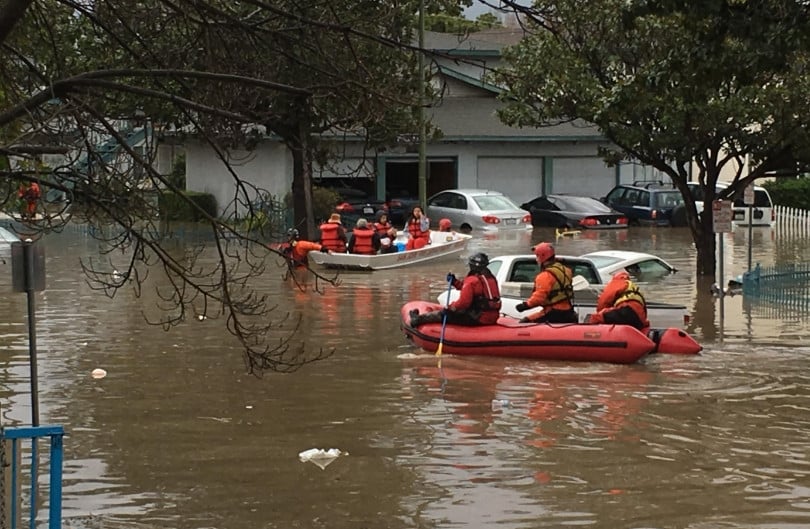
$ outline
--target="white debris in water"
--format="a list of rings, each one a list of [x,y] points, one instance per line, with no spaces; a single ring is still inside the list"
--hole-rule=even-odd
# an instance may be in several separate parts
[[[345,456],[350,455],[347,453],[335,448],[331,448],[327,450],[321,449],[313,448],[299,453],[299,460],[302,462],[310,462],[316,465],[322,469],[324,469],[336,459],[341,456]]]
[[[95,368],[91,373],[92,378],[97,379],[101,379],[107,376],[107,371],[101,368]]]

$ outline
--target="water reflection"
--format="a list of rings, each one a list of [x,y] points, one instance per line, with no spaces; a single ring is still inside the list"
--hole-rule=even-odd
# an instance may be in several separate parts
[[[283,269],[270,267],[261,289],[278,302],[279,332],[301,325],[296,340],[335,351],[332,357],[288,375],[246,376],[239,347],[217,318],[188,321],[168,333],[145,324],[143,313],[154,309],[154,293],[139,299],[123,290],[112,301],[87,287],[76,262],[79,256],[99,255],[91,240],[74,236],[47,237],[48,290],[37,297],[42,422],[66,425],[65,512],[68,527],[286,528],[291,527],[466,527],[535,528],[577,524],[598,527],[785,527],[809,525],[807,410],[810,380],[801,369],[810,350],[802,345],[809,328],[807,315],[752,303],[740,296],[725,299],[725,320],[721,330],[717,300],[708,292],[713,280],[695,276],[693,248],[685,230],[630,229],[613,232],[588,232],[556,241],[558,253],[576,254],[611,248],[653,252],[680,268],[677,274],[644,286],[653,298],[687,305],[692,317],[690,329],[706,347],[698,357],[655,355],[634,366],[529,362],[511,359],[444,358],[441,371],[433,358],[400,359],[402,353],[412,353],[399,328],[399,308],[410,299],[433,299],[446,288],[445,273],[464,274],[469,253],[526,253],[535,242],[554,239],[552,230],[475,239],[467,254],[401,270],[341,275],[341,285],[314,291],[312,278],[301,272],[302,291],[283,278]],[[0,295],[0,390],[3,425],[28,423],[30,416],[24,295]],[[807,257],[809,244],[767,228],[755,230],[753,261],[768,265]],[[740,273],[747,260],[746,233],[725,236],[726,278]],[[350,453],[323,470],[297,461],[300,450],[335,447]],[[109,371],[106,379],[94,380],[89,373],[98,366]]]

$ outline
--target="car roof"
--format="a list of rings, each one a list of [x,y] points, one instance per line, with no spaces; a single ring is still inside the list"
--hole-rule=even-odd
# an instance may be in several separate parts
[[[647,253],[641,252],[617,250],[606,250],[600,251],[590,252],[581,256],[585,258],[593,258],[597,259],[602,258],[616,259],[615,263],[607,264],[599,268],[605,270],[610,270],[638,262],[649,260],[654,260],[659,261],[667,265],[671,269],[676,270],[676,268],[665,260],[655,255]],[[620,262],[625,264],[620,266]]]
[[[444,192],[453,192],[471,195],[484,195],[488,194],[493,195],[503,195],[503,193],[496,191],[484,189],[462,188],[458,189],[447,189],[433,195],[434,196]]]

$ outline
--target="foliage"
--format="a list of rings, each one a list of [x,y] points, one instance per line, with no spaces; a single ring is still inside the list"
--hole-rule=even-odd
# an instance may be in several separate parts
[[[707,201],[715,199],[715,186],[722,169],[740,168],[722,198],[739,192],[750,182],[775,170],[795,168],[795,160],[810,159],[810,130],[805,120],[810,77],[805,74],[810,56],[810,5],[790,0],[758,2],[655,0],[649,2],[558,0],[537,0],[529,7],[507,0],[501,4],[520,12],[531,35],[505,55],[510,67],[497,73],[495,80],[507,86],[501,118],[511,126],[541,126],[563,122],[596,127],[612,144],[601,153],[612,163],[630,159],[656,168],[669,176],[685,197],[688,221],[697,248],[699,273],[712,276],[716,264],[711,212],[699,219],[686,183],[691,174],[700,181]],[[740,172],[746,158],[754,163],[749,175]]]
[[[184,153],[175,157],[172,166],[172,170],[168,178],[169,183],[176,188],[180,190],[185,190],[186,186],[186,157]]]
[[[162,218],[172,221],[180,221],[199,222],[217,216],[217,205],[215,197],[208,193],[204,193],[189,191],[179,194],[169,191],[162,191],[159,196],[159,207]]]
[[[312,191],[313,203],[313,207],[315,222],[318,223],[325,221],[335,211],[335,207],[341,202],[341,197],[339,193],[329,188],[317,186],[313,186]],[[293,203],[292,195],[288,193],[285,197],[285,204],[291,208]]]
[[[767,189],[771,197],[772,202],[776,205],[801,209],[810,210],[810,178],[781,178],[764,182],[762,186]]]
[[[412,47],[417,1],[397,2],[271,0],[267,2],[227,2],[208,0],[180,6],[167,0],[114,0],[107,2],[75,2],[71,0],[6,0],[0,18],[0,180],[41,181],[50,190],[68,195],[64,208],[27,227],[44,233],[74,219],[104,227],[111,222],[119,229],[95,230],[105,251],[128,258],[123,276],[114,276],[88,262],[84,265],[91,285],[109,295],[130,284],[138,294],[150,269],[157,269],[165,275],[173,290],[160,293],[162,314],[149,322],[166,327],[187,321],[191,315],[222,316],[229,331],[240,340],[249,372],[290,371],[327,356],[330,352],[292,342],[298,325],[285,325],[285,332],[271,315],[278,305],[251,288],[275,257],[284,257],[264,241],[237,229],[240,219],[260,216],[253,204],[265,191],[241,179],[238,169],[227,163],[231,148],[249,148],[268,132],[282,137],[292,151],[296,176],[293,194],[296,200],[310,196],[311,159],[335,155],[318,140],[318,132],[327,131],[332,139],[346,135],[365,135],[369,146],[388,142],[402,132],[416,130],[414,104],[418,83],[416,50]],[[234,190],[230,203],[215,205],[205,198],[182,192],[180,172],[165,176],[153,169],[154,140],[171,134],[204,143],[228,165],[227,185]],[[184,217],[201,219],[213,232],[218,263],[203,267],[191,256],[177,257],[163,248],[153,197],[161,190],[160,204]],[[62,157],[52,170],[17,162],[44,155]],[[429,10],[455,12],[468,2],[426,1]],[[0,186],[0,210],[6,210],[16,198],[12,186]],[[325,281],[337,285],[336,278],[311,271],[316,291]],[[313,222],[310,210],[296,216]],[[306,211],[297,201],[296,212]]]
[[[485,13],[476,18],[476,20],[470,20],[461,16],[455,16],[443,13],[429,15],[425,17],[425,26],[427,30],[444,33],[465,34],[483,30],[502,26],[499,19],[494,15],[490,13]]]

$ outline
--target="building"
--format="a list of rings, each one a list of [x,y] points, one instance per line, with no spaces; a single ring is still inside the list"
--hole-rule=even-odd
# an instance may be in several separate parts
[[[522,28],[512,27],[482,31],[468,36],[427,32],[424,45],[435,53],[430,63],[434,88],[442,94],[426,115],[440,132],[440,138],[427,144],[427,196],[448,188],[486,188],[501,191],[521,203],[526,199],[546,193],[570,193],[602,197],[618,182],[659,178],[648,168],[631,165],[609,168],[598,154],[598,148],[609,144],[592,125],[567,123],[539,128],[513,128],[502,124],[495,113],[501,105],[497,98],[500,88],[488,82],[486,72],[501,65],[503,47],[517,43],[522,36]],[[347,139],[342,142],[340,159],[328,167],[313,167],[315,179],[337,179],[382,200],[386,195],[418,197],[418,140],[411,136],[384,150],[368,153],[359,141]],[[229,150],[225,156],[238,176],[280,198],[290,191],[292,179],[292,160],[285,145],[266,136],[253,150]],[[234,194],[234,181],[228,169],[215,151],[201,141],[191,141],[186,144],[187,189],[214,194],[223,214],[229,213]]]

